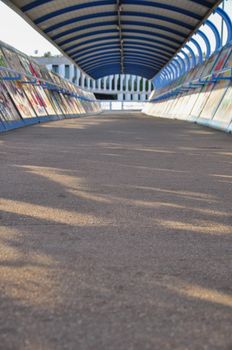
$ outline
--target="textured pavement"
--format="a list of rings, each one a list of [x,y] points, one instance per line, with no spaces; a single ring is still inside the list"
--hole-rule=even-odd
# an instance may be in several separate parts
[[[151,118],[136,114],[122,114],[108,115],[56,122],[21,129],[0,136],[0,349],[7,350],[214,350],[232,350],[232,141],[232,137],[223,133],[183,122]]]

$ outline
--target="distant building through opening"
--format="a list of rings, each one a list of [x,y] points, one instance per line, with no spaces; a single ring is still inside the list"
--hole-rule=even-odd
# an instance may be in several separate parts
[[[149,97],[153,88],[151,81],[139,76],[130,74],[114,75],[107,76],[100,79],[96,80],[89,76],[80,69],[65,57],[63,56],[53,56],[47,55],[43,57],[33,57],[38,63],[46,66],[50,70],[80,87],[87,90],[93,91],[99,99],[114,99],[121,101],[146,101]]]

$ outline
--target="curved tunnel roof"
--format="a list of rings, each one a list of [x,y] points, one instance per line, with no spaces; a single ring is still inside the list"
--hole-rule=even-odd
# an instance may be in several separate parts
[[[16,10],[28,21],[41,32],[70,58],[77,63],[80,68],[95,79],[108,75],[121,73],[130,74],[136,74],[150,79],[167,63],[218,4],[222,1],[220,0],[125,0],[22,0],[4,0],[4,2]]]

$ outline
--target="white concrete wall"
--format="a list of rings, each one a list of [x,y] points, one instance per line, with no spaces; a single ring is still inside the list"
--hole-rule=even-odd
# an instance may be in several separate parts
[[[74,82],[79,86],[85,89],[93,91],[97,93],[113,94],[117,94],[119,101],[145,101],[150,94],[152,90],[152,85],[151,81],[148,81],[148,85],[149,89],[146,92],[147,79],[134,75],[113,75],[96,80],[92,79],[77,68],[76,73],[76,79]],[[58,71],[61,76],[65,79],[65,64],[61,63],[63,64],[58,64]],[[75,69],[73,64],[70,64],[69,70],[70,74],[69,80],[73,81],[75,74]],[[47,68],[52,71],[52,64],[48,64]],[[118,89],[119,81],[120,79],[120,89]],[[107,80],[109,83],[109,90],[107,84]],[[114,88],[113,85],[113,79],[114,81]],[[92,84],[93,88],[90,88]]]

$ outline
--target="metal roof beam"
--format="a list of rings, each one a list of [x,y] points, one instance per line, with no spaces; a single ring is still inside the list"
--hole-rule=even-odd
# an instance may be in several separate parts
[[[121,22],[122,4],[122,0],[117,0],[117,17],[118,23],[117,27],[119,34],[120,47],[121,65],[121,74],[125,73],[124,72],[124,61],[123,63],[124,57],[124,52],[123,39],[122,26]]]

